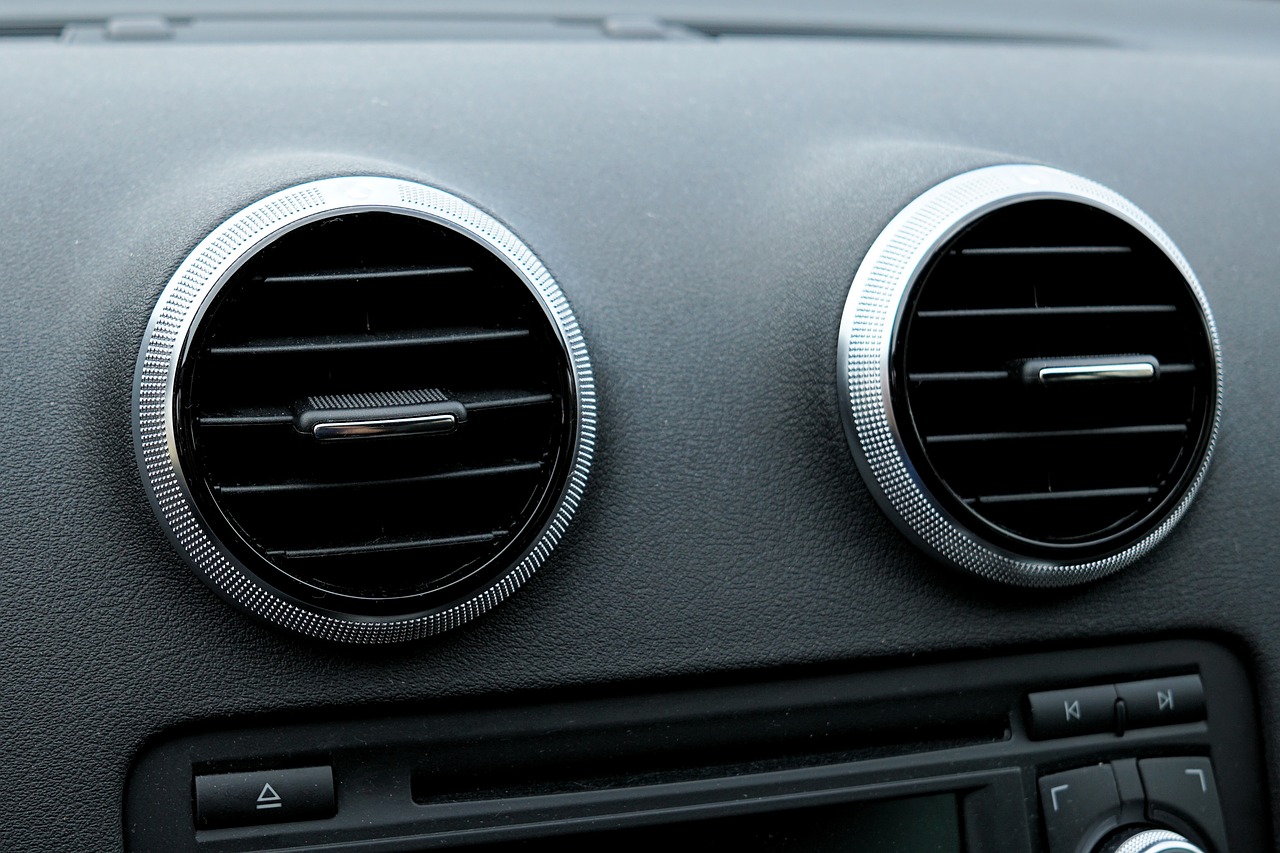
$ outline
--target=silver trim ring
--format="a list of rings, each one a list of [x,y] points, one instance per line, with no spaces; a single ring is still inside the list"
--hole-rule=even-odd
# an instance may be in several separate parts
[[[845,431],[860,470],[877,501],[904,533],[922,549],[944,562],[992,580],[1031,587],[1063,586],[1097,579],[1125,567],[1151,550],[1180,521],[1204,480],[1217,438],[1221,414],[1223,387],[1219,338],[1206,297],[1187,260],[1154,221],[1129,201],[1101,185],[1063,171],[1036,165],[1001,165],[979,169],[950,178],[922,194],[895,216],[869,249],[853,280],[841,320],[837,365]],[[908,296],[918,276],[934,253],[966,226],[991,211],[1018,202],[1053,199],[1075,201],[1106,210],[1139,230],[1162,250],[1185,278],[1203,315],[1211,343],[1216,392],[1214,410],[1205,454],[1185,494],[1162,522],[1139,541],[1117,554],[1085,562],[1035,560],[1011,553],[982,540],[945,512],[928,492],[906,453],[891,400],[890,367],[891,350]]]
[[[1115,849],[1115,853],[1203,853],[1199,847],[1193,844],[1182,836],[1175,833],[1163,830],[1146,830],[1126,840],[1122,845]]]
[[[540,261],[510,230],[471,204],[445,192],[418,183],[383,177],[339,177],[312,182],[278,192],[236,213],[204,239],[180,265],[161,294],[144,335],[135,372],[133,397],[135,453],[148,496],[171,541],[200,577],[226,599],[266,621],[304,635],[339,642],[366,644],[407,641],[455,628],[498,605],[532,576],[560,541],[583,496],[595,450],[597,414],[593,375],[581,329],[563,293]],[[217,540],[197,509],[177,454],[175,392],[178,370],[197,318],[231,276],[256,252],[286,232],[322,218],[373,210],[413,215],[460,232],[489,248],[523,280],[554,324],[571,365],[573,404],[577,416],[568,477],[552,514],[537,539],[511,569],[474,597],[441,611],[401,618],[360,617],[323,610],[285,595],[258,579]]]

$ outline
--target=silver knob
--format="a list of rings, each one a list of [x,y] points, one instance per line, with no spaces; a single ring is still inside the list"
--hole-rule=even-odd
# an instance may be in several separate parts
[[[1098,849],[1097,853],[1205,853],[1202,849],[1184,837],[1171,831],[1150,829],[1125,833],[1115,836]]]

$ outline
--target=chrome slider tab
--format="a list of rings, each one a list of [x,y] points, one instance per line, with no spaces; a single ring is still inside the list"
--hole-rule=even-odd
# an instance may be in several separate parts
[[[438,389],[424,389],[419,391],[345,394],[309,398],[295,406],[295,429],[320,441],[419,435],[441,435],[453,432],[467,422],[467,408]]]
[[[1132,380],[1149,380],[1155,377],[1155,366],[1147,362],[1115,363],[1101,365],[1079,366],[1058,366],[1041,368],[1038,375],[1042,384],[1073,381]]]
[[[442,434],[452,432],[457,428],[459,422],[457,417],[451,413],[380,419],[322,422],[315,423],[312,427],[312,434],[318,440],[358,438],[370,438],[397,435],[424,434]]]
[[[1047,386],[1078,382],[1152,381],[1159,377],[1159,362],[1155,357],[1142,355],[1105,358],[1036,359],[1024,362],[1021,372],[1023,383]]]

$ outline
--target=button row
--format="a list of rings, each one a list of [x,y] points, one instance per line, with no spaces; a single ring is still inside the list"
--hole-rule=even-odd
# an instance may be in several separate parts
[[[1199,721],[1205,719],[1205,702],[1202,683],[1198,674],[1166,678],[1037,693],[1028,696],[1031,737],[1035,739],[1057,738],[1088,734],[1109,733],[1121,734],[1130,729]]]
[[[1050,853],[1071,853],[1083,849],[1087,850],[1121,825],[1151,822],[1202,838],[1213,853],[1227,853],[1226,831],[1210,759],[1201,757],[1177,757],[1136,760],[1128,759],[1090,766],[1039,778],[1039,787]]]

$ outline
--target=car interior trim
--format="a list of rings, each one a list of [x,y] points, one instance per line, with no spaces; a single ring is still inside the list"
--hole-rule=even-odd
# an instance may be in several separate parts
[[[355,176],[325,179],[284,190],[254,204],[224,222],[193,250],[163,290],[144,337],[134,377],[134,448],[150,501],[172,542],[203,579],[227,600],[274,624],[318,639],[364,644],[412,640],[458,626],[491,609],[514,592],[537,570],[562,536],[584,492],[595,448],[596,403],[592,370],[582,332],[564,294],[541,262],[510,230],[468,202],[432,187],[392,178]],[[485,245],[509,266],[535,295],[556,330],[571,365],[571,405],[576,411],[576,428],[569,460],[569,476],[551,515],[533,544],[494,582],[473,597],[434,612],[402,618],[359,617],[327,610],[289,596],[262,581],[218,540],[197,507],[179,457],[177,431],[178,375],[196,324],[223,284],[256,252],[285,233],[322,218],[370,211],[394,212],[420,217],[463,233]]]
[[[873,495],[897,526],[920,547],[944,562],[991,580],[1029,587],[1057,587],[1095,580],[1126,567],[1157,545],[1185,514],[1207,472],[1216,440],[1223,395],[1220,344],[1208,302],[1187,260],[1155,222],[1127,199],[1092,181],[1054,168],[1038,165],[1001,165],[977,169],[952,177],[922,194],[897,214],[872,245],[853,279],[841,321],[836,364],[842,396],[841,414],[853,455]],[[1114,554],[1081,562],[1031,558],[1014,554],[984,540],[960,524],[932,497],[906,452],[892,398],[891,357],[910,291],[930,258],[953,237],[985,214],[1014,203],[1035,200],[1064,200],[1084,203],[1110,212],[1136,228],[1162,250],[1186,280],[1201,311],[1212,345],[1215,397],[1207,448],[1189,487],[1163,521],[1135,543]]]

